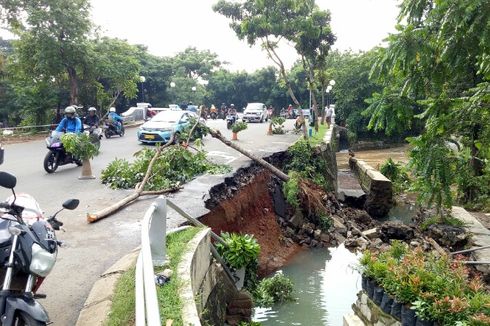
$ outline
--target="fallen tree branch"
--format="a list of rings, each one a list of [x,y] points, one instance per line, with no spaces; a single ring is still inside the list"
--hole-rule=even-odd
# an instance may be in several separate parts
[[[174,140],[174,134],[172,134],[170,140],[165,144],[157,148],[154,155],[151,160],[148,166],[147,170],[143,179],[141,183],[136,186],[135,192],[127,196],[121,200],[95,213],[87,213],[87,222],[92,223],[109,216],[126,206],[133,202],[142,195],[145,195],[143,190],[152,173],[153,166],[163,150],[173,144]],[[163,192],[170,192],[167,190],[160,190]],[[146,194],[157,194],[152,192],[150,193],[146,192]]]

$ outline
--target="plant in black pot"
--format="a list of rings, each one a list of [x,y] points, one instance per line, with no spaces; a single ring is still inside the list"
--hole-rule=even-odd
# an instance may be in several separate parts
[[[235,275],[238,279],[236,284],[239,289],[243,287],[245,280],[245,273],[247,268],[253,266],[257,266],[258,257],[260,252],[260,247],[256,239],[251,235],[245,234],[245,235],[224,232],[220,234],[225,243],[223,244],[220,243],[216,245],[217,251],[223,258],[230,268],[234,270]]]

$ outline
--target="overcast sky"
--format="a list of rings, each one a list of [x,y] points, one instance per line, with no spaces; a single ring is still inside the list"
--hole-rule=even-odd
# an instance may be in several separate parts
[[[131,43],[145,44],[151,53],[158,55],[172,55],[192,45],[200,49],[209,49],[219,55],[221,60],[230,62],[229,69],[235,70],[242,69],[249,71],[272,64],[259,47],[249,48],[246,42],[238,40],[234,33],[228,26],[229,20],[212,11],[212,6],[218,0],[92,0],[92,11],[94,20],[106,35],[126,39]],[[332,14],[332,28],[337,37],[335,48],[343,50],[367,50],[379,44],[394,28],[398,11],[396,0],[317,0],[318,5],[324,9],[329,9]],[[284,48],[282,53],[289,65],[297,58],[293,48]]]
[[[258,46],[250,49],[245,41],[239,41],[228,25],[229,21],[212,10],[212,6],[218,0],[91,0],[93,21],[101,28],[101,34],[128,40],[131,44],[145,44],[153,55],[171,56],[191,45],[200,49],[209,49],[218,54],[221,60],[230,63],[229,69],[250,71],[272,64]],[[393,32],[398,11],[397,0],[316,0],[321,9],[329,9],[332,14],[332,28],[337,37],[337,41],[334,47],[343,50],[367,50],[381,43],[388,33]],[[294,49],[285,46],[280,53],[289,66],[297,58]]]

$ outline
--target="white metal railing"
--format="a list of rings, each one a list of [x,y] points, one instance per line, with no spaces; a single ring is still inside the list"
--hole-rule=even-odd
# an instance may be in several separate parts
[[[136,301],[135,308],[135,326],[157,326],[161,325],[161,319],[160,315],[156,289],[154,267],[163,266],[166,260],[166,235],[189,227],[187,226],[173,229],[168,232],[166,231],[167,207],[174,209],[180,215],[196,226],[201,227],[205,227],[205,225],[187,213],[175,204],[162,196],[159,196],[151,205],[145,214],[142,222],[141,237],[141,249],[137,260],[135,278],[135,297]],[[234,282],[236,281],[227,267],[212,245],[211,250],[214,256],[222,265],[226,273]],[[223,239],[211,231],[211,235],[214,240],[218,242],[224,243]]]

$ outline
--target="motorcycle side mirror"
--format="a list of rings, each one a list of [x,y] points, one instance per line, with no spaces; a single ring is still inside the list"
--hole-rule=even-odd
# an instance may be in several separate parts
[[[80,201],[77,199],[68,199],[70,200],[66,200],[62,205],[62,207],[69,210],[73,210],[77,208],[79,204]]]
[[[6,188],[11,189],[15,188],[17,179],[16,178],[16,177],[6,172],[0,172],[0,186]]]

